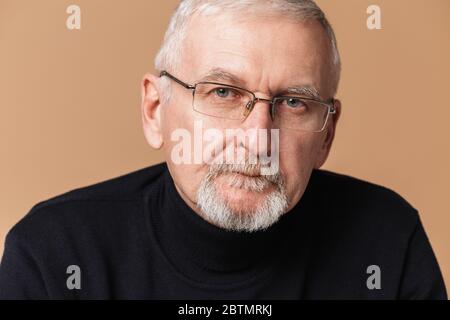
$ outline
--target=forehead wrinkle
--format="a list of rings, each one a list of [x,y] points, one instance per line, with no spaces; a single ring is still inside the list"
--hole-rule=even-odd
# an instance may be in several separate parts
[[[224,69],[219,67],[215,67],[206,72],[198,81],[200,82],[205,81],[211,81],[215,82],[216,81],[221,82],[219,81],[224,81],[231,84],[240,85],[245,85],[246,81],[240,77]]]

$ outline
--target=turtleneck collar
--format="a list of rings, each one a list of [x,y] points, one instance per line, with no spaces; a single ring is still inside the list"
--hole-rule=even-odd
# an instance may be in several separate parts
[[[206,221],[188,206],[178,193],[173,180],[167,168],[160,178],[156,194],[149,195],[149,208],[152,228],[162,250],[168,259],[178,271],[191,278],[211,282],[226,282],[243,280],[252,277],[268,268],[276,259],[277,255],[286,244],[289,226],[293,224],[291,220],[297,217],[291,212],[284,215],[277,223],[265,230],[250,233],[229,231],[218,227]]]

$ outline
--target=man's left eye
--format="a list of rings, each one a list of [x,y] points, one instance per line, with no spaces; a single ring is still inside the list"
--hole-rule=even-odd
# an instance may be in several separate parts
[[[291,108],[297,108],[305,106],[306,108],[306,105],[301,99],[297,98],[286,98],[285,101],[286,105]]]
[[[217,96],[221,98],[232,98],[237,95],[236,94],[232,89],[228,88],[227,88],[219,87],[221,88],[216,88],[214,91]]]

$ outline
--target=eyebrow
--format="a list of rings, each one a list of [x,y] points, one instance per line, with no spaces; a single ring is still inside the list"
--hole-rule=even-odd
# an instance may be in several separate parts
[[[295,94],[310,98],[317,100],[322,100],[322,98],[319,92],[315,87],[308,85],[296,85],[298,86],[293,86],[288,88],[285,90],[283,90],[283,95],[286,94]]]
[[[221,68],[217,67],[210,70],[203,76],[197,82],[208,82],[225,81],[225,84],[240,86],[244,86],[246,82],[242,78]],[[318,100],[322,100],[321,96],[318,90],[314,86],[308,85],[294,85],[280,91],[276,96],[282,96],[292,94],[300,95],[305,97],[314,99]]]
[[[210,70],[204,75],[204,76],[200,78],[198,82],[211,81],[226,81],[231,83],[232,84],[240,85],[244,85],[245,81],[239,77],[221,68],[214,68]]]

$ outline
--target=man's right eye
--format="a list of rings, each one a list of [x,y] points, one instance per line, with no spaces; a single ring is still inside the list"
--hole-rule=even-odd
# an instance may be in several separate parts
[[[213,90],[214,94],[221,98],[226,98],[230,96],[231,94],[231,89],[227,88],[217,88]]]
[[[242,95],[239,91],[231,88],[222,87],[218,87],[211,90],[210,90],[208,94],[213,98],[220,99],[224,99],[231,100],[238,99],[243,96]]]
[[[306,103],[302,99],[294,97],[289,97],[285,99],[284,98],[284,103],[290,108],[295,108],[293,109],[299,108],[306,107]]]

